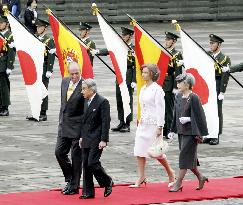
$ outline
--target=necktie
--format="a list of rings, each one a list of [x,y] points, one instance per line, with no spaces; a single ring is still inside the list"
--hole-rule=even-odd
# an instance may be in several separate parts
[[[91,99],[89,99],[88,102],[88,108],[91,102]]]
[[[71,96],[73,92],[75,87],[74,88],[74,84],[73,84],[69,85],[69,87],[67,93],[67,102]]]

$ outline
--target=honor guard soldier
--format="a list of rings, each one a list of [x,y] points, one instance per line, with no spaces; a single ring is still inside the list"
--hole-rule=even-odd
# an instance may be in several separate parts
[[[163,135],[167,138],[168,133],[170,132],[170,128],[172,121],[173,117],[174,103],[174,96],[177,91],[177,87],[176,85],[175,78],[182,73],[182,68],[183,60],[181,52],[177,51],[175,48],[175,46],[179,37],[175,34],[170,32],[165,32],[165,46],[167,50],[171,53],[172,57],[171,61],[169,63],[168,68],[164,82],[162,87],[165,93],[165,123],[164,128]]]
[[[126,83],[128,88],[130,100],[130,103],[129,103],[131,111],[131,114],[128,115],[125,121],[124,120],[124,114],[122,98],[120,88],[116,80],[116,98],[117,104],[118,118],[120,122],[116,127],[110,129],[113,131],[128,132],[130,132],[130,123],[133,119],[133,95],[134,89],[136,86],[136,73],[135,58],[133,54],[134,45],[132,43],[132,39],[134,32],[131,28],[121,27],[122,33],[122,37],[123,39],[131,49],[128,53],[127,62]],[[104,56],[109,55],[109,53],[107,49],[94,49],[90,51],[93,55],[97,55]]]
[[[95,50],[96,49],[96,45],[95,45],[94,41],[91,40],[89,34],[90,36],[90,31],[92,27],[91,25],[85,22],[80,22],[80,29],[79,27],[80,33],[80,37],[83,42],[91,49],[88,50],[88,54],[92,65],[93,65],[94,54],[93,54],[89,51],[93,49]]]
[[[11,74],[14,67],[14,62],[16,53],[15,51],[12,33],[9,29],[8,21],[6,16],[0,16],[0,30],[1,34],[0,45],[0,116],[8,116],[9,112],[8,108],[10,104],[10,86],[9,75]]]
[[[219,121],[219,129],[218,138],[208,138],[204,140],[205,143],[209,143],[211,145],[217,145],[219,142],[219,135],[222,134],[223,120],[222,106],[224,97],[224,94],[226,90],[229,78],[229,74],[225,72],[222,71],[223,68],[231,66],[231,62],[229,57],[225,55],[221,52],[221,45],[224,41],[222,38],[216,35],[212,34],[209,35],[210,41],[210,50],[209,54],[216,60],[215,69],[216,86],[217,94],[218,113]]]
[[[48,91],[49,80],[52,75],[55,58],[55,46],[53,38],[50,37],[47,33],[49,22],[45,21],[46,20],[37,19],[35,25],[36,23],[37,29],[37,36],[40,40],[40,41],[46,45],[46,49],[44,55],[43,72],[42,77],[42,81]],[[41,107],[41,113],[40,111],[39,121],[46,121],[47,119],[47,115],[46,113],[48,109],[48,96],[46,96],[43,100]],[[31,120],[35,120],[34,119],[33,117],[27,117],[27,119]]]

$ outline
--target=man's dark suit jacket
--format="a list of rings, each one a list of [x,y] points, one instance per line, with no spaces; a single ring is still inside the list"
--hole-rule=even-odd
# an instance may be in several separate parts
[[[81,133],[82,143],[82,148],[87,148],[96,147],[99,145],[100,141],[108,142],[109,141],[110,117],[110,108],[109,101],[103,97],[98,94],[96,94],[88,107],[87,103],[85,103],[84,113],[82,123],[82,129]]]
[[[62,79],[61,92],[61,104],[59,116],[58,136],[70,138],[80,138],[81,127],[82,117],[84,110],[84,98],[81,92],[82,78],[79,82],[74,91],[70,97],[68,101],[67,100],[67,93],[70,81],[69,77]]]

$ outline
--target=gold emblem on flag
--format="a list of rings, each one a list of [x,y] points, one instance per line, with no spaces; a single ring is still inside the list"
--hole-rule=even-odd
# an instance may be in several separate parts
[[[79,63],[79,58],[77,53],[74,49],[68,48],[64,50],[63,49],[62,55],[66,65],[69,63],[74,61],[75,62]]]

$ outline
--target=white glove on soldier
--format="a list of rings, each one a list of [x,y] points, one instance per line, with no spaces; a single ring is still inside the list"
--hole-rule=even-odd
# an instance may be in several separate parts
[[[231,70],[230,69],[229,66],[224,66],[221,68],[222,72],[226,72]]]
[[[182,66],[184,63],[184,61],[182,60],[178,60],[177,62],[177,66]]]
[[[52,48],[54,49],[50,49],[49,52],[51,54],[57,53],[56,52],[56,48]]]
[[[12,70],[8,68],[6,70],[6,74],[9,75],[12,73]]]
[[[136,88],[136,84],[137,83],[133,82],[132,81],[131,86],[134,90]]]
[[[176,95],[179,93],[178,89],[175,89],[175,87],[172,91],[173,94]]]
[[[168,133],[167,137],[169,138],[169,142],[172,142],[174,138],[175,134],[174,132],[169,132],[171,133]]]
[[[218,96],[218,100],[224,100],[224,93],[220,92],[220,94]]]
[[[95,55],[99,54],[99,50],[97,49],[91,49],[90,52],[92,55],[92,56],[96,56]]]
[[[179,120],[181,124],[185,124],[191,121],[191,118],[189,117],[180,117]]]
[[[46,77],[49,78],[52,76],[52,72],[48,71],[46,73]]]

